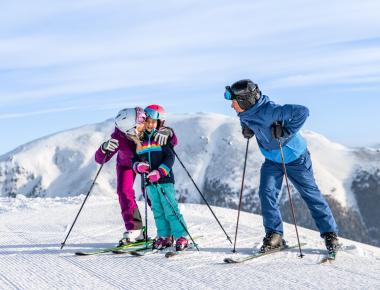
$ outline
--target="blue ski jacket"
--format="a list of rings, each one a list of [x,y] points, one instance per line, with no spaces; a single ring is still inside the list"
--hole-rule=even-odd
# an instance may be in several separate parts
[[[262,95],[258,102],[247,110],[241,113],[238,113],[242,127],[249,127],[255,134],[258,145],[263,155],[268,159],[274,162],[281,163],[282,161],[279,147],[278,140],[273,137],[271,127],[274,122],[278,121],[282,122],[285,133],[284,137],[280,139],[283,148],[285,163],[289,163],[297,159],[306,151],[307,147],[306,142],[299,132],[300,129],[303,125],[309,115],[309,111],[307,107],[299,105],[292,105],[288,104],[282,106],[270,101],[268,96]]]

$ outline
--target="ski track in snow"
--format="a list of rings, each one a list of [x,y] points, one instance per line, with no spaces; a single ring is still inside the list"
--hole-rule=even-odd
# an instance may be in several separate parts
[[[305,256],[302,260],[297,257],[299,253],[298,248],[256,259],[245,263],[232,265],[223,263],[223,258],[234,255],[246,255],[251,253],[254,247],[259,247],[263,234],[261,217],[242,212],[237,242],[237,254],[231,254],[231,246],[206,206],[187,204],[181,206],[191,234],[195,236],[202,252],[190,251],[167,260],[162,253],[141,257],[106,254],[83,257],[75,256],[73,252],[112,246],[119,239],[123,230],[116,199],[105,199],[92,196],[86,205],[63,250],[58,249],[65,236],[65,231],[72,221],[80,205],[80,200],[58,199],[25,199],[22,206],[17,200],[17,207],[13,208],[9,199],[4,200],[8,207],[0,215],[0,289],[143,289],[147,288],[196,289],[380,289],[380,249],[366,245],[342,239],[343,243],[351,249],[337,253],[339,258],[332,264],[318,265],[325,252],[323,242],[315,231],[300,228],[300,241],[308,243],[303,249]],[[237,211],[213,207],[214,211],[233,241]],[[286,238],[291,245],[296,241],[293,225],[285,225]],[[154,235],[154,221],[149,212],[149,234]],[[143,213],[143,203],[138,203]]]

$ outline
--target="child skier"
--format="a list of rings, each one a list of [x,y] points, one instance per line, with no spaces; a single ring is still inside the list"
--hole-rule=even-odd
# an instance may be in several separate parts
[[[137,146],[141,146],[138,135],[142,133],[144,129],[144,123],[146,116],[144,111],[141,107],[122,109],[115,118],[115,129],[108,141],[104,142],[96,152],[95,159],[97,163],[102,164],[110,160],[118,151],[116,164],[117,180],[117,190],[122,217],[123,218],[126,230],[123,235],[123,238],[119,241],[119,245],[123,245],[135,241],[144,240],[144,234],[142,230],[142,219],[135,200],[135,193],[133,187],[135,177],[135,173],[132,169],[132,159]]]
[[[174,179],[174,175],[172,169],[175,159],[174,153],[168,145],[161,145],[155,136],[156,132],[164,125],[165,115],[164,109],[158,105],[150,105],[144,109],[147,117],[145,124],[145,130],[142,136],[142,148],[136,152],[136,161],[133,166],[136,173],[146,175],[147,183],[146,192],[152,204],[153,213],[157,230],[157,239],[153,244],[153,249],[161,249],[172,246],[173,242],[172,235],[176,240],[176,250],[180,251],[188,247],[188,242],[186,235],[185,223],[183,217],[179,211],[177,202],[175,198]],[[181,223],[173,211],[173,207],[181,221]],[[168,199],[165,198],[164,193]]]

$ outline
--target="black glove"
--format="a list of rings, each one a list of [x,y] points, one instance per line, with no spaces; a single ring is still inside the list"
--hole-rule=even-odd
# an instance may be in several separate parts
[[[289,136],[290,134],[286,128],[284,127],[282,122],[277,121],[272,124],[272,135],[275,139],[279,139],[280,138]]]
[[[248,127],[244,126],[242,129],[242,133],[244,137],[244,138],[249,139],[253,137],[254,136],[254,132]]]

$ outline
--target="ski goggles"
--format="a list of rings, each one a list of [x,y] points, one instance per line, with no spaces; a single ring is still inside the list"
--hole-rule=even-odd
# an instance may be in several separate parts
[[[236,98],[232,91],[230,86],[226,86],[225,88],[224,97],[226,100],[231,100],[236,99]]]
[[[228,100],[234,100],[243,99],[251,94],[251,92],[245,89],[241,90],[237,92],[233,92],[230,86],[226,86],[226,89],[224,94],[224,98]]]
[[[165,118],[165,114],[161,113],[158,111],[148,108],[147,109],[146,107],[145,112],[147,116],[148,117],[154,120],[164,120]]]

